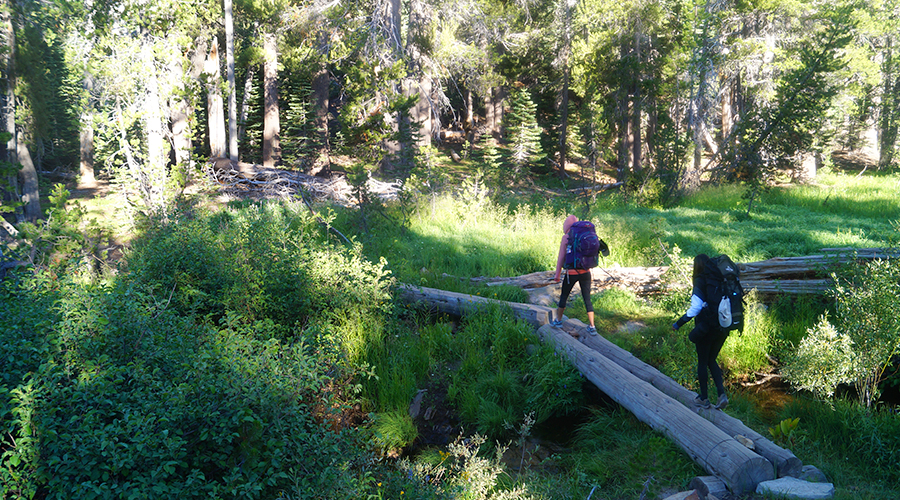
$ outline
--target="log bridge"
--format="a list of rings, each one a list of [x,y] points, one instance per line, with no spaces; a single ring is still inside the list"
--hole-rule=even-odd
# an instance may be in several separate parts
[[[581,335],[578,339],[571,333],[584,332],[586,324],[571,318],[560,328],[550,326],[553,308],[532,304],[512,303],[431,288],[401,284],[398,292],[407,302],[422,302],[437,312],[458,316],[476,312],[481,308],[494,304],[509,306],[517,317],[533,325],[542,341],[552,343],[558,352],[567,356],[576,368],[597,387],[649,426],[672,440],[699,465],[736,495],[754,491],[759,483],[780,477],[800,475],[804,465],[793,453],[779,446],[722,411],[698,409],[692,403],[695,394],[602,336]],[[696,478],[695,482],[703,482],[705,478]]]

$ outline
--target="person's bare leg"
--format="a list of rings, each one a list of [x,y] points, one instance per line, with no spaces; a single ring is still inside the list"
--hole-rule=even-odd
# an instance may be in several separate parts
[[[595,326],[594,321],[594,312],[592,311],[590,312],[587,313],[587,314],[589,321],[590,326],[593,327]]]
[[[554,318],[562,322],[562,319],[565,308],[557,308],[556,313],[556,317]]]

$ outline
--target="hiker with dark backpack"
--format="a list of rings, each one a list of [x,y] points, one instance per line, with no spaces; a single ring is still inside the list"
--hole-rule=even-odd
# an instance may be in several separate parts
[[[591,296],[592,275],[590,269],[598,264],[598,255],[602,252],[604,256],[608,255],[608,248],[604,242],[598,238],[593,224],[588,221],[579,221],[577,217],[569,214],[564,221],[563,226],[564,234],[560,243],[554,278],[554,282],[560,282],[561,272],[565,269],[565,279],[562,284],[561,293],[555,319],[551,321],[552,325],[558,327],[562,326],[562,320],[568,298],[575,284],[579,284],[589,322],[588,331],[592,336],[597,334],[594,322],[594,313]]]
[[[716,408],[721,410],[727,406],[728,400],[724,386],[722,371],[716,360],[731,330],[743,328],[743,291],[740,285],[738,267],[727,256],[721,255],[713,259],[704,254],[695,256],[692,277],[692,294],[687,312],[672,325],[675,331],[694,318],[694,326],[688,337],[695,345],[698,359],[697,372],[700,391],[695,400],[697,406],[707,409],[712,408],[708,395],[708,375],[711,375],[717,390],[718,398]]]

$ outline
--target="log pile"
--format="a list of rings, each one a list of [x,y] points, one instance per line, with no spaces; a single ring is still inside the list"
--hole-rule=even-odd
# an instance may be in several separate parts
[[[292,197],[302,191],[318,201],[328,200],[347,207],[355,206],[357,202],[353,189],[344,175],[335,174],[328,178],[313,176],[294,171],[277,168],[267,168],[260,165],[241,162],[235,162],[222,158],[216,158],[207,163],[207,175],[217,183],[221,185],[226,193],[237,196],[253,196],[261,198],[278,197]],[[366,186],[369,193],[385,201],[396,200],[400,191],[399,182],[383,182],[373,178],[369,178]]]
[[[865,261],[900,257],[900,251],[874,248],[867,249],[827,248],[817,255],[794,257],[779,257],[751,263],[737,263],[741,270],[741,280],[745,291],[755,290],[764,297],[778,294],[821,294],[830,287],[832,282],[828,274],[838,266],[853,261]],[[641,297],[663,292],[667,288],[686,288],[690,284],[677,281],[667,283],[663,276],[670,270],[668,266],[653,267],[599,267],[592,269],[592,289],[599,290],[615,287],[629,289]],[[508,285],[533,290],[556,285],[553,281],[553,271],[543,271],[510,278],[490,278],[482,277],[472,278],[473,282],[483,283],[488,286]]]

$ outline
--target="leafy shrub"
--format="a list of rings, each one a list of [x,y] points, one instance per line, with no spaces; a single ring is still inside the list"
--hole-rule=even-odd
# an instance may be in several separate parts
[[[26,247],[31,249],[33,264],[42,269],[57,273],[64,273],[68,270],[72,270],[90,275],[98,274],[97,264],[104,261],[108,251],[101,249],[109,242],[110,236],[95,220],[86,220],[86,209],[80,203],[69,200],[70,192],[61,184],[56,184],[48,196],[47,216],[45,220],[20,224],[20,235]]]
[[[333,462],[335,453],[350,459],[360,450],[349,437],[327,430],[322,423],[329,421],[327,412],[341,409],[325,390],[335,370],[304,342],[286,343],[272,337],[278,329],[269,319],[252,322],[230,314],[219,329],[199,325],[155,304],[152,298],[125,287],[71,286],[58,303],[59,321],[54,324],[35,322],[54,348],[29,378],[12,391],[12,404],[2,421],[14,442],[4,443],[2,459],[3,497],[40,493],[47,498],[121,498],[272,497],[279,491],[320,491],[324,484],[344,486],[343,471]],[[292,477],[291,470],[317,472]]]
[[[854,382],[861,403],[869,407],[878,399],[880,382],[885,371],[900,348],[900,317],[895,313],[900,306],[900,298],[897,294],[897,285],[900,281],[900,263],[877,260],[865,265],[851,265],[840,274],[834,274],[835,287],[831,293],[835,300],[835,325],[823,314],[818,324],[801,343],[796,356],[786,371],[790,379],[799,386],[825,396],[833,395],[837,383]]]
[[[172,297],[175,304],[183,313],[220,316],[227,310],[234,311],[250,320],[268,318],[287,328],[312,321],[323,312],[362,307],[367,310],[383,310],[389,297],[388,288],[390,284],[384,261],[372,264],[363,258],[358,248],[341,253],[322,242],[318,222],[297,203],[266,203],[239,209],[228,209],[216,214],[182,215],[155,225],[136,243],[128,261],[130,280],[140,283],[162,300]]]
[[[815,326],[808,330],[808,335],[802,339],[793,357],[783,371],[785,376],[794,386],[811,392],[820,398],[831,398],[840,384],[851,382],[855,354],[850,336],[841,335],[827,319],[827,315],[823,315]]]

